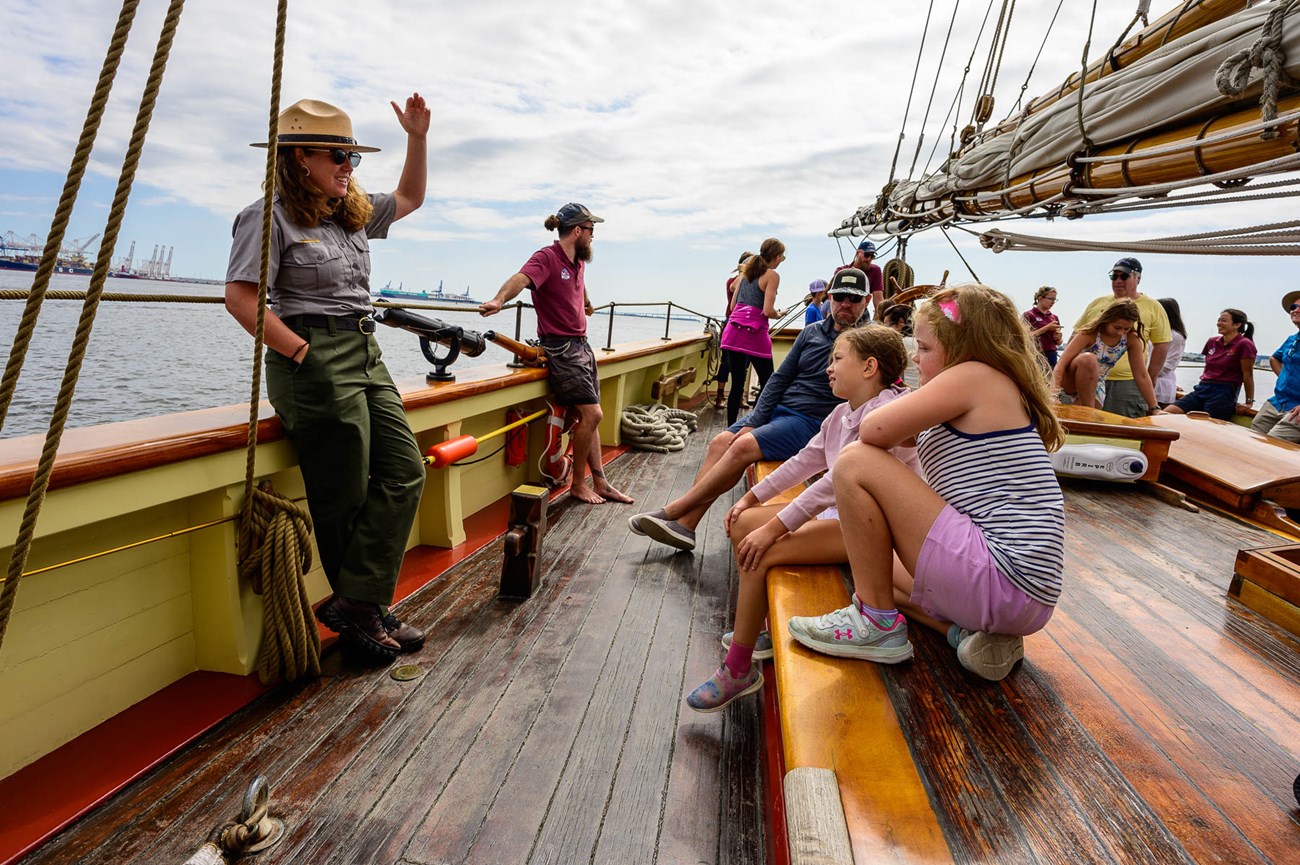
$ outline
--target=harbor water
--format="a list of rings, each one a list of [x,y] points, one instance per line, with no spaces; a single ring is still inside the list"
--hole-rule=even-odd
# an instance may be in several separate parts
[[[100,304],[67,425],[76,427],[249,402],[253,340],[228,314],[221,303],[105,302]],[[37,322],[21,377],[0,438],[46,432],[58,393],[83,303],[47,298]],[[432,368],[422,354],[416,335],[381,325],[377,333],[388,369],[397,382],[421,379]],[[220,299],[223,287],[179,282],[108,278],[105,294],[168,295]],[[461,310],[415,311],[475,331],[493,330],[515,337],[515,311],[511,309],[485,319],[473,306]],[[619,315],[614,316],[614,344],[664,336],[664,319]],[[0,341],[7,361],[23,311],[24,300],[0,300]],[[491,343],[479,358],[459,358],[450,370],[507,362],[509,354]],[[0,289],[29,290],[33,273],[0,270]],[[86,291],[90,277],[73,275],[54,275],[49,289]],[[605,346],[610,318],[606,312],[590,318],[589,336],[595,346]],[[703,323],[675,318],[668,329],[673,338],[701,332]],[[536,330],[532,309],[524,309],[520,327],[521,338],[533,338]],[[654,311],[655,307],[638,307],[637,312]],[[447,350],[435,345],[439,357]]]
[[[253,341],[226,312],[222,303],[182,303],[158,300],[142,302],[101,302],[67,425],[79,427],[248,402]],[[47,300],[40,314],[17,390],[0,438],[42,433],[48,428],[82,305],[80,301]],[[432,368],[422,355],[416,335],[380,325],[377,333],[389,371],[398,383],[420,379]],[[106,294],[166,295],[220,299],[223,287],[171,281],[107,279]],[[511,309],[487,319],[468,306],[463,310],[416,311],[474,331],[494,330],[515,337],[515,312]],[[664,336],[664,317],[614,316],[613,344]],[[25,305],[23,300],[0,300],[0,337],[7,358]],[[491,344],[481,356],[459,358],[451,370],[508,361],[508,354]],[[604,311],[589,319],[589,336],[596,347],[606,344],[610,318]],[[0,289],[29,290],[32,273],[0,270]],[[90,282],[87,276],[54,275],[50,289],[84,291]],[[1185,364],[1178,369],[1178,382],[1185,392],[1193,388],[1203,371],[1201,365]],[[1271,394],[1275,381],[1271,371],[1255,370],[1257,403]],[[702,323],[673,317],[668,333],[675,337],[701,332]],[[532,309],[524,309],[519,334],[526,339],[536,334]],[[638,313],[654,312],[654,307],[636,307]],[[1277,346],[1259,346],[1260,352],[1271,352]]]

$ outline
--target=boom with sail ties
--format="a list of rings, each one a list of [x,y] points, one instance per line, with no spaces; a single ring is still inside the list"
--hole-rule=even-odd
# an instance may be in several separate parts
[[[933,227],[963,227],[1019,217],[1076,218],[1089,214],[1295,195],[1300,155],[1300,0],[1280,0],[1247,8],[1242,0],[1208,0],[1183,4],[1006,121],[983,129],[991,108],[990,94],[979,97],[975,121],[962,132],[957,148],[940,169],[913,180],[890,181],[874,203],[860,208],[830,235],[847,236],[882,233],[903,238]],[[1300,254],[1300,221],[1131,243],[1098,243],[1099,249],[1212,254]],[[990,249],[1082,249],[1090,244],[986,230],[980,242]]]

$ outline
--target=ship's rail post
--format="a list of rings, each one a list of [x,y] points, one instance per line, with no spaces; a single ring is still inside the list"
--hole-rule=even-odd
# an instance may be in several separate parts
[[[673,302],[669,301],[667,305],[667,312],[665,320],[665,329],[662,341],[669,341],[670,339],[669,332],[672,318]]]
[[[607,343],[603,350],[607,352],[613,351],[612,341],[614,325],[614,318],[616,310],[616,303],[612,302],[609,305],[609,321]]]

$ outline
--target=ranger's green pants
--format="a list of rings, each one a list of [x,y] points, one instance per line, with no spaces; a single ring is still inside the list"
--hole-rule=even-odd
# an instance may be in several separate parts
[[[312,344],[301,366],[268,349],[266,364],[267,394],[298,454],[321,563],[335,594],[385,606],[391,603],[425,478],[425,465],[406,419],[402,400],[383,363],[375,337],[353,330],[307,327],[295,330]]]

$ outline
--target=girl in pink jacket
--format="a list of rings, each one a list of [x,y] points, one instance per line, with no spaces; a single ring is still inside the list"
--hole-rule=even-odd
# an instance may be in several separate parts
[[[725,526],[734,546],[740,578],[734,631],[722,637],[728,654],[719,670],[686,697],[689,707],[700,712],[717,712],[739,697],[759,691],[763,682],[759,661],[772,657],[771,635],[761,630],[768,612],[766,577],[769,568],[781,564],[839,564],[848,560],[838,518],[830,471],[842,447],[859,438],[859,426],[866,413],[908,393],[907,387],[893,387],[908,362],[900,334],[878,323],[842,332],[835,344],[827,372],[834,395],[847,401],[834,408],[810,443],[747,493],[726,513]],[[766,506],[761,503],[822,471],[827,473],[785,506]],[[899,446],[891,452],[914,471],[918,471],[915,448]]]

